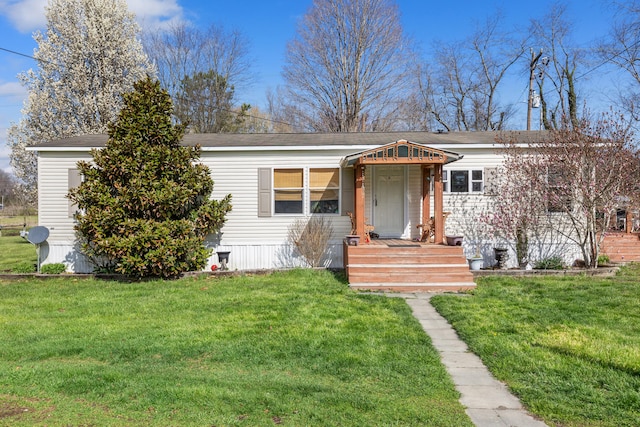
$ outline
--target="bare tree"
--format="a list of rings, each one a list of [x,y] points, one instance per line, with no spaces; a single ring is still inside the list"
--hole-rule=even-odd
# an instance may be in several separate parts
[[[288,45],[283,73],[286,86],[287,113],[293,115],[286,121],[305,124],[305,130],[340,132],[375,129],[382,130],[393,126],[400,100],[407,87],[407,71],[412,58],[411,43],[403,34],[398,8],[392,0],[315,0],[300,23],[295,37]]]
[[[434,67],[423,67],[416,72],[417,82],[413,98],[420,100],[420,104],[415,107],[423,109],[423,117],[430,116],[429,124],[424,124],[424,129],[438,126],[448,131],[499,130],[504,129],[512,111],[510,105],[501,105],[498,98],[500,84],[508,71],[524,53],[524,40],[516,37],[500,28],[501,14],[496,14],[485,21],[484,25],[477,27],[471,36],[465,39],[447,43],[437,42],[434,55]]]
[[[185,23],[181,23],[148,35],[144,43],[148,55],[157,67],[160,81],[176,101],[177,110],[199,112],[189,118],[195,132],[217,132],[231,125],[235,120],[236,111],[241,114],[249,109],[237,105],[236,94],[249,87],[253,82],[249,52],[249,43],[239,31],[230,31],[221,26],[211,25],[207,30],[200,30]],[[217,120],[218,126],[211,125]]]
[[[12,175],[0,169],[0,204],[3,207],[11,201],[13,195],[16,188],[16,184],[14,179]]]
[[[609,62],[621,70],[630,78],[630,82],[621,87],[620,100],[621,107],[628,111],[635,121],[640,121],[640,4],[637,0],[631,2],[617,3],[618,12],[611,28],[609,38],[598,47],[598,54],[603,61]]]
[[[581,65],[584,65],[587,59],[585,51],[577,48],[571,40],[572,23],[566,18],[567,13],[566,5],[557,2],[543,18],[532,21],[530,29],[536,43],[545,55],[545,66],[541,67],[537,76],[537,84],[542,108],[541,115],[544,129],[556,129],[564,125],[578,127],[578,90],[576,82],[576,73]],[[546,82],[550,85],[551,89],[547,91]]]

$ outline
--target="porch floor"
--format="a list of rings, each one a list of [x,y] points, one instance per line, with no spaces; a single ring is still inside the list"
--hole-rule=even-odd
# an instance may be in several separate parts
[[[355,246],[343,245],[345,270],[350,286],[355,289],[378,290],[388,290],[401,292],[430,291],[459,291],[475,288],[473,277],[461,247],[399,239],[374,239],[370,242]]]

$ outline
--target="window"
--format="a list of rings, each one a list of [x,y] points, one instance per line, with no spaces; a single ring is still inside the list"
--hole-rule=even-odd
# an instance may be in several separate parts
[[[547,172],[547,212],[551,213],[566,212],[571,211],[572,202],[571,193],[571,187],[565,183],[572,181],[566,177],[561,169],[551,167]]]
[[[479,193],[483,191],[483,170],[452,170],[446,171],[443,171],[443,188],[445,192],[463,193],[472,192]]]
[[[453,192],[469,192],[469,175],[468,171],[451,171],[450,176],[451,174],[450,191]]]
[[[481,170],[473,170],[471,171],[472,175],[472,179],[471,183],[472,187],[472,192],[482,192],[483,190],[483,171]]]
[[[273,169],[273,190],[274,214],[338,214],[340,209],[340,168],[311,168],[307,169],[297,168],[284,169],[284,168]]]
[[[322,168],[318,169],[309,169],[309,185],[310,195],[309,199],[310,203],[309,212],[312,213],[335,214],[339,213],[339,198],[340,186],[339,169],[335,168]]]
[[[275,213],[301,214],[303,210],[303,169],[274,169],[274,189]]]

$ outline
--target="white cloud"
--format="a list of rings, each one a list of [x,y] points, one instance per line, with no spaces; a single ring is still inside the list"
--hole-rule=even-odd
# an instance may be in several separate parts
[[[13,81],[11,82],[3,82],[5,83],[0,82],[0,97],[6,97],[12,99],[25,99],[27,96],[27,91],[25,87],[21,83],[17,81]]]
[[[0,133],[0,169],[8,173],[12,173],[12,169],[10,165],[10,160],[9,158],[10,150],[7,145],[6,131],[2,130]]]
[[[145,29],[153,29],[165,27],[173,23],[183,21],[183,8],[178,4],[177,0],[127,0],[130,11],[134,13],[139,24]]]
[[[37,29],[44,29],[46,26],[45,7],[48,0],[0,0],[0,15],[4,16],[21,32],[25,33],[33,31]],[[178,0],[128,0],[127,3],[129,7],[130,11],[134,12],[139,23],[144,26],[158,27],[167,22],[179,20],[182,18],[183,11],[182,7],[178,4]]]
[[[15,28],[24,33],[32,31],[38,28],[42,28],[46,26],[45,11],[45,6],[48,0],[0,0],[0,14],[6,16],[8,20],[14,24]]]

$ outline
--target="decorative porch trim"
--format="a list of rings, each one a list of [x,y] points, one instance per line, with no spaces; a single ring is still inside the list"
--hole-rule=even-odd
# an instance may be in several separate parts
[[[434,203],[434,243],[442,243],[444,238],[443,203],[443,195],[442,172],[443,165],[462,159],[462,155],[456,153],[438,149],[405,140],[399,140],[395,142],[347,156],[341,162],[341,168],[354,167],[354,200],[355,234],[360,236],[361,241],[365,241],[365,194],[364,187],[366,165],[387,165],[391,164],[400,165],[422,165],[422,194],[423,224],[429,218],[430,199],[433,195]],[[434,190],[432,195],[430,191],[431,184],[430,179],[431,170],[433,172]]]
[[[398,141],[375,148],[350,155],[344,158],[341,165],[342,167],[359,165],[366,165],[387,164],[391,163],[400,164],[447,164],[462,158],[462,155],[455,153],[426,146],[421,144],[410,142],[406,140],[398,140]]]

